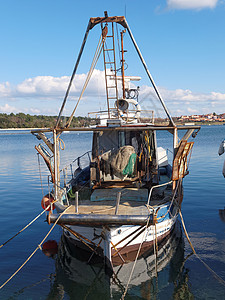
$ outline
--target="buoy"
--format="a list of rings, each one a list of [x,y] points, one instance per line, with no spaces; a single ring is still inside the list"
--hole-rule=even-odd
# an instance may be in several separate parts
[[[41,205],[44,210],[54,201],[54,198],[50,195],[52,194],[48,194],[44,196],[41,201]],[[52,209],[53,211],[55,208],[54,204],[53,204],[46,210],[49,211]]]
[[[54,240],[49,240],[45,242],[42,246],[42,251],[46,256],[50,257],[54,257],[54,255],[58,253],[58,245],[56,241]]]

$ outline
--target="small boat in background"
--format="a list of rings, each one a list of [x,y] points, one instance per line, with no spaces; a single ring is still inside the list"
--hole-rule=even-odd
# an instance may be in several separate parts
[[[219,156],[223,154],[225,151],[225,138],[221,143],[218,150],[218,154]],[[225,159],[224,162],[222,172],[222,173],[225,178]]]
[[[182,180],[188,173],[190,155],[194,142],[187,142],[190,137],[195,137],[201,126],[176,126],[155,84],[124,16],[118,16],[110,17],[105,11],[105,16],[90,19],[75,67],[55,127],[31,132],[44,142],[35,147],[38,153],[42,156],[50,171],[49,192],[42,200],[42,205],[45,209],[50,205],[48,223],[56,223],[63,228],[64,238],[71,244],[90,252],[88,261],[92,260],[94,254],[104,259],[107,266],[111,268],[134,260],[153,249],[157,255],[157,248],[171,233],[178,217],[183,198]],[[128,32],[130,38],[152,85],[162,110],[167,117],[168,125],[154,124],[154,112],[148,110],[148,119],[147,124],[142,117],[145,112],[139,100],[139,87],[131,86],[129,81],[140,80],[139,76],[125,76],[125,64],[123,43],[124,33]],[[107,111],[95,112],[96,124],[89,127],[70,128],[70,125],[77,107],[102,52],[105,78]],[[79,99],[66,124],[62,125],[62,113],[89,33],[96,25],[100,25],[100,38],[92,64]],[[71,164],[67,165],[60,170],[61,134],[65,132],[92,132],[92,149],[73,160]],[[166,152],[167,146],[158,148],[157,139],[157,132],[171,134],[172,158],[170,162]],[[120,37],[115,37],[114,26],[121,26]],[[119,55],[116,55],[115,40],[120,41]],[[76,139],[72,133],[69,137],[76,144]],[[52,140],[47,138],[46,133],[52,133]],[[151,104],[148,98],[146,108]],[[120,77],[117,72],[122,72]]]
[[[225,151],[225,138],[221,143],[218,150],[218,154],[219,156],[223,154]]]

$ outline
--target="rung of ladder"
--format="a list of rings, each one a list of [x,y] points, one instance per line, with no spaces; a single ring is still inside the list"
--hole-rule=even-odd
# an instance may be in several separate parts
[[[114,64],[114,62],[105,62],[105,64]]]
[[[108,97],[108,99],[117,99],[117,97]]]
[[[110,38],[108,37],[113,37],[113,35],[108,35],[105,37]]]
[[[109,86],[106,88],[116,88],[116,86]]]
[[[104,51],[114,51],[114,49],[104,49]]]

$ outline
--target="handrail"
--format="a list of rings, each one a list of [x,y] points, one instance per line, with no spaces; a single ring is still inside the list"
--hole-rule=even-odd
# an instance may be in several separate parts
[[[80,165],[80,159],[86,155],[87,155],[88,159],[89,159],[89,163],[91,162],[90,154],[88,154],[92,151],[88,151],[86,152],[72,161],[71,163],[67,165],[62,169],[59,171],[59,175],[62,171],[64,175],[64,183],[68,176],[67,174],[67,170],[70,169],[71,177],[74,178],[73,171],[73,165],[76,161],[77,163],[78,168]],[[87,167],[88,165],[88,164],[86,165]]]
[[[88,157],[90,161],[91,161],[89,153],[93,151],[90,150],[86,152],[80,156],[74,159],[71,163],[67,165],[62,169],[59,171],[61,174],[62,171],[70,166],[75,162],[87,154],[88,154]]]
[[[173,182],[172,179],[171,181],[158,185],[152,186],[149,193],[147,205],[149,205],[152,192],[153,189],[156,188],[167,185]]]

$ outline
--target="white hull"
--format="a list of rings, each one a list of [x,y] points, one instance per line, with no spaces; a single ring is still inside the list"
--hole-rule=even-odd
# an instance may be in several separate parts
[[[73,232],[78,233],[79,237],[85,237],[85,242],[83,239],[79,238],[64,228],[64,233],[67,238],[72,242],[84,249],[92,251],[91,248],[97,251],[100,255],[105,257],[110,264],[117,265],[134,259],[131,257],[135,258],[138,249],[141,244],[142,252],[152,246],[154,241],[160,242],[165,236],[169,234],[175,223],[177,219],[177,215],[174,218],[166,220],[155,225],[152,225],[147,228],[142,226],[135,225],[112,226],[100,227],[78,226],[68,226]],[[89,242],[92,240],[93,244]],[[130,255],[131,252],[134,255]]]

